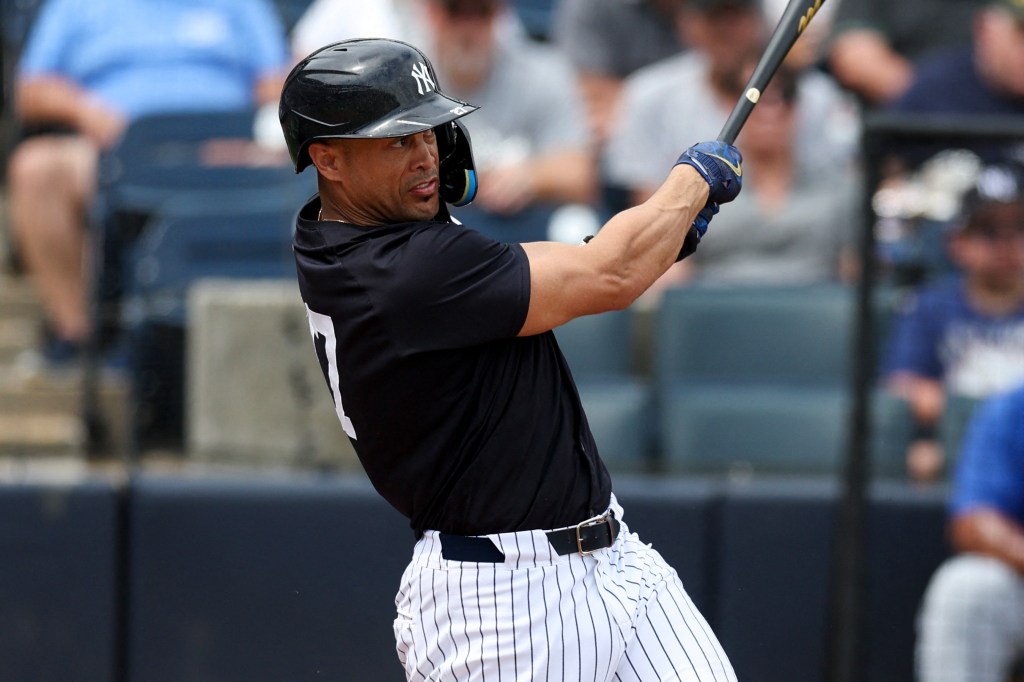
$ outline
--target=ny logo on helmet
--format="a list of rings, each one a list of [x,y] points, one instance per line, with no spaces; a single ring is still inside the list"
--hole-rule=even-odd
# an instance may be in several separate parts
[[[422,95],[431,92],[436,86],[430,75],[426,66],[423,62],[418,62],[413,68],[411,74],[416,81],[418,94]]]

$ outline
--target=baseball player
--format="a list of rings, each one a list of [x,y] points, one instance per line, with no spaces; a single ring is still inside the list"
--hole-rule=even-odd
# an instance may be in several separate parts
[[[409,520],[418,540],[395,601],[397,653],[409,680],[675,680],[725,682],[736,679],[728,659],[671,567],[629,530],[584,415],[573,379],[551,330],[573,318],[626,307],[676,260],[693,251],[720,203],[733,200],[741,190],[741,155],[730,144],[705,142],[686,149],[660,189],[645,203],[615,216],[586,244],[494,242],[450,219],[448,207],[471,201],[476,183],[470,142],[459,120],[476,108],[440,93],[432,65],[417,48],[391,40],[367,39],[329,44],[298,63],[283,85],[280,120],[296,171],[315,165],[319,191],[299,211],[294,244],[300,286],[316,351],[339,417],[374,487]]]

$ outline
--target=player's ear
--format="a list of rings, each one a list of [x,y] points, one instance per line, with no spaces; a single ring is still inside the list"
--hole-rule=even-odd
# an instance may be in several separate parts
[[[315,141],[309,145],[308,150],[309,156],[317,170],[321,175],[328,179],[334,180],[338,179],[338,174],[342,167],[343,161],[340,151],[336,146],[326,142]]]

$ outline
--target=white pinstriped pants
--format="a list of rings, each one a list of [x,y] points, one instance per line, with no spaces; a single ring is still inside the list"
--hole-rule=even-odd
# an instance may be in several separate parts
[[[923,682],[1006,682],[1013,664],[1024,652],[1024,578],[1008,565],[994,558],[970,554],[962,554],[950,558],[936,571],[926,591],[919,616],[916,657],[918,681]]]
[[[453,562],[442,558],[438,532],[429,532],[416,544],[413,559],[405,571],[396,601],[395,631],[398,655],[410,682],[442,681],[475,682],[638,682],[663,681],[736,682],[735,674],[717,639],[684,590],[678,575],[655,550],[644,544],[623,524],[612,547],[587,556],[554,554],[542,530],[488,535],[505,555],[504,563]],[[621,522],[623,510],[612,497],[611,508]]]

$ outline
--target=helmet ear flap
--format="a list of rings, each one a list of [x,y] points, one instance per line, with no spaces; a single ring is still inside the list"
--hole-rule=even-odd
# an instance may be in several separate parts
[[[453,120],[436,127],[440,159],[440,197],[447,203],[457,207],[469,204],[475,196],[477,189],[477,178],[468,131],[459,120]]]

